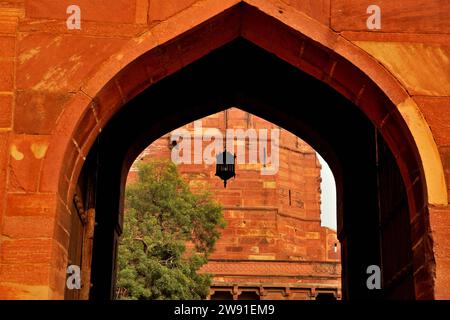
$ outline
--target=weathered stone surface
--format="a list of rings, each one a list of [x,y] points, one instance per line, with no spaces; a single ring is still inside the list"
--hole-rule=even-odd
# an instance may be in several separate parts
[[[447,183],[448,193],[448,200],[450,204],[450,146],[442,146],[444,147],[440,147],[439,151],[442,158],[443,163],[445,170]]]
[[[302,0],[282,0],[282,1],[298,10],[303,12],[309,16],[323,23],[324,24],[329,25],[330,17],[330,0],[310,0],[306,1]]]
[[[3,129],[11,128],[12,126],[13,101],[13,96],[9,94],[4,94],[6,95],[0,95],[0,128],[5,128]]]
[[[73,95],[66,93],[56,93],[45,91],[26,90],[24,91],[18,91],[16,96],[14,124],[14,129],[16,133],[35,134],[51,134],[53,130],[57,120],[63,109],[65,104]]]
[[[5,300],[14,300],[20,298],[26,300],[39,300],[49,298],[49,289],[47,285],[27,285],[8,282],[0,283],[0,299]],[[41,268],[44,267],[39,265],[35,267],[41,270],[45,270]]]
[[[14,63],[15,62],[6,60],[7,61],[0,61],[0,91],[12,91],[14,86]]]
[[[409,43],[373,42],[357,41],[356,44],[369,53],[382,63],[385,67],[397,77],[412,95],[439,96],[450,96],[450,46],[446,45]]]
[[[48,136],[30,135],[14,135],[11,139],[9,150],[10,161],[8,173],[9,189],[10,191],[21,192],[32,192],[37,191],[39,183],[40,167],[42,160],[46,155],[49,143],[48,140]]]
[[[32,89],[38,91],[61,92],[59,91],[73,92],[77,91],[80,87],[83,80],[104,61],[124,44],[126,40],[118,38],[93,38],[75,35],[60,35],[40,33],[24,34],[18,41],[17,89]]]
[[[446,146],[450,146],[450,97],[434,97],[418,96],[413,98],[416,101],[430,126],[431,130],[436,141],[438,145]]]
[[[53,230],[55,222],[53,218],[35,217],[5,217],[4,222],[3,230],[2,234],[6,237],[12,239],[19,239],[52,236],[53,234]]]
[[[6,206],[6,202],[7,174],[7,170],[8,158],[9,160],[7,149],[8,151],[9,134],[0,133],[0,231],[2,227],[2,222],[4,218],[4,210]],[[1,246],[1,240],[0,243]]]
[[[26,283],[30,285],[45,285],[49,279],[49,275],[45,265],[33,264],[2,264],[0,267],[0,277],[7,282],[18,283]]]
[[[57,200],[55,195],[49,194],[41,194],[37,193],[33,194],[29,193],[12,193],[7,195],[7,201],[8,209],[5,216],[20,217],[52,218],[53,212],[57,204]]]
[[[29,239],[23,239],[3,240],[0,250],[0,257],[3,264],[43,264],[51,262],[52,240],[50,239],[35,239],[31,238]]]
[[[164,0],[155,0],[148,2],[150,3],[148,11],[148,17],[150,23],[154,23],[158,21],[162,21],[183,10],[195,3],[198,0],[178,0],[169,2]]]
[[[0,39],[0,56],[3,57],[14,57],[15,55],[15,37],[9,36],[1,36]]]
[[[430,216],[431,230],[433,235],[433,239],[435,243],[434,249],[434,253],[436,261],[436,282],[435,293],[437,299],[446,299],[450,294],[450,289],[448,285],[450,278],[449,269],[450,271],[450,244],[448,240],[448,236],[450,233],[450,208],[430,208]]]

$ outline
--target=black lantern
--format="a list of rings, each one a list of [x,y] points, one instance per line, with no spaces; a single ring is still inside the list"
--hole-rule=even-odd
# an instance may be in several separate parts
[[[230,178],[235,177],[235,164],[236,156],[232,154],[225,149],[225,151],[216,156],[216,173],[215,175],[222,179],[224,182],[224,186],[226,189],[227,182]]]

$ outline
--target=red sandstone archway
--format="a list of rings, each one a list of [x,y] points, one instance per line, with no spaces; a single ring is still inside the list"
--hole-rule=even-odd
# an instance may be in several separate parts
[[[100,131],[123,105],[148,87],[219,47],[238,37],[243,37],[307,73],[328,84],[357,105],[381,132],[395,157],[407,189],[413,232],[413,244],[419,265],[414,268],[423,270],[417,275],[416,285],[421,289],[417,297],[433,297],[432,277],[433,259],[431,240],[426,235],[429,228],[427,203],[440,203],[445,186],[439,168],[436,175],[427,172],[424,167],[436,164],[442,168],[433,144],[426,149],[431,151],[425,158],[423,154],[427,136],[417,138],[417,130],[425,130],[418,124],[415,137],[403,116],[415,113],[407,93],[390,74],[375,61],[339,36],[323,26],[294,11],[285,11],[274,7],[269,3],[254,1],[258,9],[245,4],[238,4],[216,16],[223,8],[217,9],[207,1],[202,5],[182,14],[196,16],[195,23],[187,23],[186,17],[176,16],[144,35],[137,41],[133,40],[125,51],[114,56],[94,75],[90,78],[67,107],[59,120],[53,140],[50,145],[41,173],[41,182],[47,190],[57,192],[65,207],[71,201],[81,168],[87,155]],[[58,219],[64,219],[70,213],[61,207]]]
[[[93,282],[91,297],[95,299],[104,299],[111,296],[114,276],[115,254],[122,227],[122,207],[124,180],[130,163],[146,146],[161,135],[185,123],[230,106],[239,106],[247,111],[265,118],[303,138],[323,154],[330,161],[337,178],[339,206],[339,238],[343,246],[343,292],[345,297],[371,298],[382,297],[382,292],[368,291],[365,282],[367,265],[384,265],[384,291],[392,297],[415,297],[412,275],[412,257],[409,212],[406,193],[395,159],[390,155],[383,139],[379,139],[374,126],[356,106],[329,86],[243,39],[237,39],[154,84],[129,102],[110,120],[97,139],[85,162],[79,182],[80,191],[76,193],[82,198],[92,198],[89,194],[94,194],[95,203],[83,201],[86,208],[95,208],[97,225],[95,233],[92,270]],[[70,250],[70,257],[72,262],[81,260],[76,250]],[[77,229],[72,229],[71,242],[77,247]],[[97,177],[95,183],[88,183],[89,177]],[[391,286],[395,278],[396,287]]]

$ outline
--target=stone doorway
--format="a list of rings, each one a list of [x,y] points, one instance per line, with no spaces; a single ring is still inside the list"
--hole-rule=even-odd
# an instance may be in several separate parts
[[[359,298],[401,298],[412,299],[416,297],[410,222],[411,206],[397,163],[380,132],[357,106],[324,83],[302,72],[271,54],[243,39],[237,39],[149,87],[115,114],[98,137],[88,156],[84,170],[95,170],[97,179],[95,183],[87,186],[80,180],[80,188],[86,190],[95,189],[96,226],[93,253],[91,299],[107,299],[112,297],[114,285],[116,248],[121,231],[124,181],[132,162],[147,145],[165,133],[197,118],[237,105],[241,108],[283,127],[301,137],[322,154],[329,164],[337,180],[338,204],[338,236],[342,246],[342,287],[344,299]],[[383,290],[368,290],[366,285],[367,269],[371,265],[379,265],[383,271]],[[415,201],[422,201],[419,194]]]

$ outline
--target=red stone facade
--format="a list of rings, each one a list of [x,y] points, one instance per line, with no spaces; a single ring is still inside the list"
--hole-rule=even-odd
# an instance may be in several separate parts
[[[111,139],[117,144],[122,143],[123,170],[117,169],[115,185],[122,189],[130,164],[150,141],[183,124],[192,114],[197,118],[220,111],[206,103],[185,112],[186,100],[174,105],[170,115],[162,114],[164,109],[151,100],[145,128],[136,126],[140,117],[122,118],[120,113],[135,98],[213,52],[238,39],[245,41],[284,62],[294,71],[308,76],[352,103],[364,118],[372,124],[391,153],[404,186],[405,214],[383,232],[385,260],[383,264],[391,279],[384,278],[392,288],[387,298],[402,296],[405,291],[410,299],[450,299],[450,98],[450,2],[446,0],[376,0],[381,12],[381,30],[367,29],[367,8],[374,1],[346,0],[97,0],[4,0],[0,5],[0,299],[64,299],[67,267],[70,261],[70,244],[78,239],[73,227],[77,212],[73,202],[79,186],[84,187],[81,173],[99,138],[115,116],[129,123],[122,131],[125,140]],[[299,110],[309,110],[308,116],[315,115],[321,95],[317,95],[295,110],[281,110],[281,105],[265,99],[268,105],[256,104],[252,112],[284,127],[304,139],[324,156],[335,174],[338,198],[338,234],[341,241],[343,293],[349,288],[349,297],[371,297],[361,276],[363,268],[373,258],[354,240],[364,236],[368,229],[379,227],[377,222],[368,223],[361,232],[359,216],[343,208],[352,201],[343,201],[349,190],[346,180],[356,181],[359,173],[348,169],[362,164],[343,158],[353,150],[358,157],[370,149],[365,145],[346,150],[348,140],[362,136],[364,130],[339,117],[346,110],[329,99],[320,115],[325,122],[299,116]],[[68,18],[67,7],[75,3],[81,8],[81,29],[68,29],[66,22]],[[411,241],[402,246],[412,253],[398,264],[396,260],[404,250],[389,250],[406,228]],[[113,231],[119,233],[122,195],[115,189],[112,197],[104,197],[119,203],[109,211],[116,216]],[[273,88],[284,79],[267,76],[268,63],[259,67],[261,75],[253,73],[255,82],[263,78]],[[163,99],[171,99],[183,88],[196,92],[192,79]],[[111,283],[114,261],[108,256],[103,269]],[[303,91],[297,86],[293,92],[302,97],[319,85],[315,84]],[[407,273],[409,285],[399,285],[396,279]],[[293,91],[287,83],[277,100]],[[104,285],[103,297],[110,297],[111,285]],[[341,136],[343,128],[354,131],[351,137]],[[259,98],[266,98],[272,90],[260,90]],[[113,255],[110,243],[103,251]],[[238,96],[231,89],[222,95]],[[85,209],[96,209],[87,200]],[[352,257],[347,249],[358,251]],[[384,190],[374,188],[373,195]],[[137,134],[125,136],[130,130]],[[115,233],[110,242],[117,241]]]
[[[194,161],[194,147],[195,139],[201,140],[203,133],[212,128],[220,130],[225,138],[226,129],[258,130],[265,129],[271,138],[271,130],[280,130],[278,142],[268,138],[267,145],[277,144],[279,152],[279,171],[273,175],[261,175],[261,169],[264,160],[258,156],[258,164],[249,164],[250,142],[248,138],[234,138],[236,154],[239,146],[245,146],[245,163],[236,165],[236,177],[230,180],[225,189],[222,181],[215,174],[215,164],[179,164],[178,169],[194,191],[198,189],[207,189],[222,206],[227,225],[223,231],[209,262],[202,270],[214,275],[214,283],[211,289],[212,299],[226,294],[237,299],[251,293],[255,298],[268,299],[315,299],[318,294],[331,294],[336,298],[340,297],[340,248],[335,231],[321,226],[320,211],[321,194],[320,189],[320,176],[321,166],[313,149],[303,141],[292,134],[262,119],[236,108],[232,108],[199,120],[203,131],[194,128],[194,123],[184,126],[191,134],[190,150]],[[143,153],[137,161],[159,158],[170,159],[173,148],[170,133],[155,141]],[[132,168],[128,179],[133,180],[136,168]],[[201,143],[202,154],[210,142]],[[273,150],[268,148],[267,160],[271,158]],[[260,146],[265,145],[264,141],[255,141]]]

